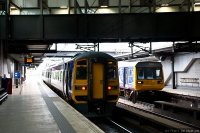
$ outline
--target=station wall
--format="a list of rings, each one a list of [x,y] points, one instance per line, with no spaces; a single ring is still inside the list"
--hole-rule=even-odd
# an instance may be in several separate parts
[[[190,86],[199,87],[200,81],[200,53],[179,53],[175,55],[174,61],[174,67],[175,75],[176,81],[175,79],[176,86]],[[172,84],[172,80],[171,73],[172,71],[171,60],[170,58],[166,58],[166,60],[162,62],[164,69],[165,84],[171,86]],[[198,83],[181,83],[181,78],[197,78]]]
[[[7,78],[11,78],[13,77],[14,69],[14,60],[8,56],[7,55],[5,52],[5,44],[2,43],[4,42],[0,40],[0,77],[3,77],[4,75],[5,74]]]

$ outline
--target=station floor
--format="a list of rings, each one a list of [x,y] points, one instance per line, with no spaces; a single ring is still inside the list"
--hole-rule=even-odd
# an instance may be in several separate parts
[[[95,133],[100,133],[104,132],[78,112],[65,102],[45,85],[39,78],[33,76],[29,78],[22,84],[17,88],[13,86],[13,94],[8,96],[7,100],[0,105],[0,133]]]
[[[200,87],[188,86],[179,86],[175,88],[177,89],[174,89],[170,86],[165,86],[163,90],[161,91],[166,91],[166,92],[178,94],[192,96],[196,97],[200,97]]]

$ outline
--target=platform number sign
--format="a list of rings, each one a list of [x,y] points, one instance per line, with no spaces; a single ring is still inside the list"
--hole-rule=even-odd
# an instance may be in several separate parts
[[[18,71],[17,70],[14,74],[14,78],[16,79],[20,79],[20,72]]]
[[[30,64],[34,62],[34,58],[32,57],[25,57],[24,60],[25,65],[26,64]]]

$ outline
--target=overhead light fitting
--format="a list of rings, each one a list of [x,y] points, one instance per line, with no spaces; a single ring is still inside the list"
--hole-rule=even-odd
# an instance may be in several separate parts
[[[99,7],[106,8],[109,6],[103,5]]]
[[[170,5],[166,3],[167,4],[161,4],[162,7],[165,7]]]
[[[200,2],[196,2],[198,3],[194,3],[195,6],[200,5]]]
[[[16,9],[16,7],[12,6],[11,5],[10,9]]]
[[[60,6],[60,8],[65,9],[68,7],[66,6]]]

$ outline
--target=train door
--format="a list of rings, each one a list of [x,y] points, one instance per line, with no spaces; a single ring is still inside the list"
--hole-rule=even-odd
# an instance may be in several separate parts
[[[129,67],[128,72],[128,86],[129,88],[133,88],[133,79],[134,81],[133,77],[134,79],[133,74],[133,67]]]
[[[127,99],[128,98],[130,93],[129,88],[129,83],[128,80],[129,82],[128,75],[129,77],[128,70],[129,70],[128,67],[125,67],[124,70],[124,95]]]
[[[104,68],[103,64],[99,63],[93,63],[93,68],[92,66],[93,70],[92,69],[93,77],[93,85],[92,98],[95,99],[102,99],[103,97],[103,77],[104,71],[103,66]]]
[[[65,97],[66,95],[66,64],[63,64],[63,74],[62,79],[63,89],[63,93]]]
[[[71,62],[66,63],[66,69],[65,73],[66,73],[65,77],[66,77],[65,83],[66,91],[66,100],[70,100],[68,101],[71,102],[72,92],[72,77],[73,65],[73,61],[69,61]]]
[[[128,67],[125,67],[124,70],[124,86],[127,90],[128,86]]]
[[[49,81],[48,81],[51,85],[51,82],[52,78],[51,80],[52,76],[51,77],[52,73],[52,69],[51,68],[49,72],[48,70],[48,75]]]

